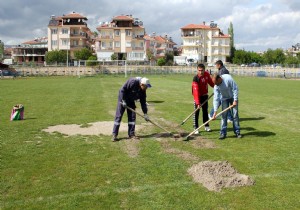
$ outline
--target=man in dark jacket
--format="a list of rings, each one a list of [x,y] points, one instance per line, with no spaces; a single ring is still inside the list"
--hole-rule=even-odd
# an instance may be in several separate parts
[[[220,76],[225,74],[229,74],[229,72],[224,65],[222,61],[223,60],[219,60],[215,62],[215,65],[218,70],[218,75],[220,75]],[[227,118],[229,123],[232,123],[233,122],[233,118],[230,110],[228,113],[228,118]],[[209,118],[213,118],[212,117],[214,113],[214,112],[213,108],[212,108],[209,115]],[[219,106],[221,105],[221,101],[219,101]]]
[[[151,86],[149,79],[145,78],[137,77],[135,78],[130,78],[122,87],[119,91],[118,101],[115,118],[113,130],[112,135],[112,141],[117,141],[118,139],[117,138],[122,117],[124,113],[127,106],[135,110],[136,106],[135,105],[135,100],[139,100],[143,111],[145,120],[148,121],[149,119],[147,112],[148,111],[146,101],[146,89]],[[135,134],[135,129],[136,113],[131,111],[132,110],[127,109],[128,123],[128,134],[129,138],[134,139],[138,139],[138,138]]]
[[[225,67],[222,61],[221,60],[217,60],[215,64],[217,69],[218,69],[218,74],[221,75],[225,74],[229,74],[229,72]]]

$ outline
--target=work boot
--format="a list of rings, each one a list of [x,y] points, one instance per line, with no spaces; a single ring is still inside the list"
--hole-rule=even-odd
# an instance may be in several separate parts
[[[239,133],[237,133],[236,136],[238,138],[242,138],[242,135]]]
[[[112,139],[112,142],[114,142],[118,141],[117,136],[113,134],[112,137],[111,141]]]
[[[222,140],[226,138],[226,135],[222,134],[220,134],[219,139],[220,140]]]

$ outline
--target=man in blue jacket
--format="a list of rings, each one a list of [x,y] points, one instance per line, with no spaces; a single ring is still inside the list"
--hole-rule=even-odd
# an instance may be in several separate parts
[[[216,117],[218,106],[218,101],[221,100],[222,107],[222,111],[223,110],[227,108],[231,105],[235,105],[232,109],[233,117],[233,129],[235,134],[237,138],[242,138],[242,135],[240,133],[240,129],[238,111],[238,87],[237,85],[231,76],[232,75],[226,74],[220,75],[216,73],[212,76],[212,80],[215,84],[214,89],[214,110],[213,119],[217,118]],[[219,139],[222,140],[226,138],[227,132],[227,121],[228,111],[227,111],[223,113],[222,112],[221,123],[221,128],[220,135]]]
[[[143,112],[145,120],[148,121],[149,119],[147,112],[148,111],[146,101],[146,92],[147,88],[151,87],[150,81],[146,78],[137,77],[135,78],[130,78],[122,87],[119,91],[118,102],[117,106],[112,135],[112,141],[118,141],[117,137],[119,132],[119,129],[123,114],[124,114],[126,107],[129,107],[135,110],[136,106],[135,105],[135,101],[139,99],[141,106]],[[135,129],[136,113],[131,111],[132,110],[127,109],[128,123],[128,134],[129,138],[134,139],[139,139],[135,134]]]

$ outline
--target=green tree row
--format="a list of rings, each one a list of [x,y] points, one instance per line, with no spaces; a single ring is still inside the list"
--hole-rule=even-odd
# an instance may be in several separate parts
[[[45,59],[48,64],[57,63],[66,63],[68,59],[67,51],[63,50],[56,50],[52,51],[46,52]],[[86,48],[83,48],[83,49],[75,51],[74,54],[75,61],[76,60],[88,60],[91,62],[87,62],[88,67],[89,66],[95,65],[98,63],[94,61],[97,60],[97,57],[93,55],[92,56],[92,51]]]
[[[292,56],[294,55],[287,53],[286,55],[282,49],[278,49],[272,50],[273,49],[268,49],[265,53],[261,54],[254,52],[242,50],[234,50],[232,61],[235,64],[247,64],[255,62],[255,63],[264,64],[278,64],[285,65],[300,64],[300,53],[297,54],[297,56]]]

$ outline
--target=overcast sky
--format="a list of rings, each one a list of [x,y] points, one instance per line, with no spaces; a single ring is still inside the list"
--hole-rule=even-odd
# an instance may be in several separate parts
[[[76,1],[68,0],[0,0],[0,39],[7,45],[20,43],[31,40],[37,37],[47,36],[47,27],[51,15],[61,16],[64,14],[68,14],[74,11],[88,18],[88,27],[95,32],[99,22],[109,21],[115,16],[123,14],[132,14],[133,17],[141,19],[148,34],[154,32],[158,35],[167,35],[172,37],[175,42],[179,45],[181,44],[180,33],[180,28],[191,23],[200,24],[204,21],[208,23],[213,20],[223,32],[227,34],[230,22],[233,22],[235,47],[238,49],[244,49],[250,51],[263,51],[269,48],[273,49],[280,48],[286,49],[297,43],[300,43],[300,0],[194,0],[113,0],[80,0]]]

